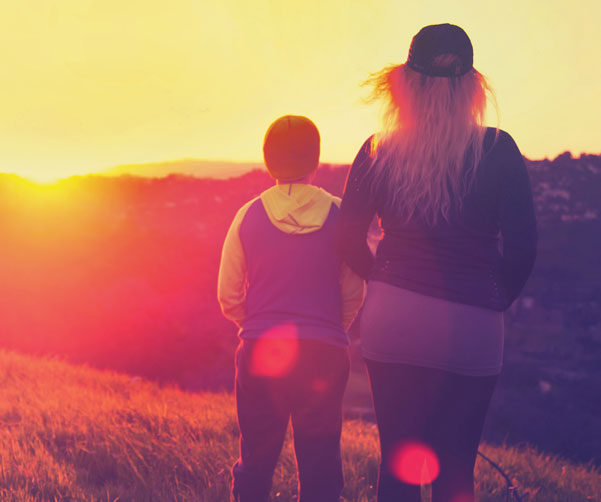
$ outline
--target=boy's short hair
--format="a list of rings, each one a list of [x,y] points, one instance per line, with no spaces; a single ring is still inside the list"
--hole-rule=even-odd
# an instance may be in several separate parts
[[[303,116],[287,115],[279,118],[270,125],[265,135],[263,146],[264,161],[267,169],[271,176],[280,181],[291,181],[303,178],[313,172],[318,167],[320,152],[320,136],[317,127],[311,120]]]

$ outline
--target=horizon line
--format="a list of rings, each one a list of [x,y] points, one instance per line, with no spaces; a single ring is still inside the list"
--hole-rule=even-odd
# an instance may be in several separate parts
[[[12,171],[0,171],[0,175],[12,175],[39,185],[48,185],[52,184],[75,177],[93,176],[104,177],[115,177],[126,176],[151,179],[159,179],[167,177],[172,174],[192,177],[200,179],[220,179],[214,175],[202,176],[178,172],[176,171],[162,175],[152,175],[146,176],[137,174],[125,173],[111,173],[110,171],[126,168],[175,164],[187,162],[226,164],[234,166],[252,166],[256,169],[264,166],[264,160],[236,160],[216,159],[192,157],[182,157],[174,159],[143,162],[138,162],[123,164],[116,164],[99,170],[91,171],[86,173],[76,172],[69,174],[53,177],[49,176],[46,180],[41,177],[32,176]],[[543,158],[530,158],[522,153],[524,159],[530,162],[541,162],[548,161],[553,162],[558,158],[568,154],[569,158],[578,160],[584,157],[591,156],[601,157],[601,153],[596,153],[580,152],[576,157],[571,150],[566,150],[551,158],[547,156]],[[345,162],[325,161],[319,160],[319,167],[326,166],[342,167],[352,165],[352,161]],[[234,176],[244,175],[241,173]],[[249,169],[249,173],[254,169]]]

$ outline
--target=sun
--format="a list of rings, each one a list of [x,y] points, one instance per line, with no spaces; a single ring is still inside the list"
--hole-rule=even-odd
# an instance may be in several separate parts
[[[56,185],[61,181],[75,175],[84,175],[94,171],[69,168],[69,166],[63,165],[43,165],[30,163],[21,166],[15,169],[8,169],[4,172],[8,174],[14,174],[37,185],[45,186]]]
[[[37,185],[44,186],[54,186],[59,184],[61,180],[65,179],[66,177],[51,175],[24,175],[20,176],[27,180]]]

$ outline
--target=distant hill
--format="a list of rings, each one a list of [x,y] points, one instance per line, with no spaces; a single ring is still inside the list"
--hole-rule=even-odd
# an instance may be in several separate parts
[[[209,178],[224,179],[239,176],[254,169],[258,169],[264,166],[260,163],[217,161],[194,159],[180,159],[178,160],[146,163],[140,164],[130,164],[113,167],[99,173],[101,175],[114,176],[127,175],[152,178],[160,178],[175,174],[197,177],[198,178]]]
[[[238,432],[231,393],[187,393],[126,375],[100,371],[55,360],[34,358],[0,350],[0,500],[8,502],[40,502],[55,501],[88,502],[124,501],[185,502],[215,502],[229,500],[230,468],[237,455]],[[523,498],[529,502],[593,502],[601,492],[601,472],[591,466],[580,465],[527,448],[497,447],[481,443],[480,449],[506,472]],[[342,444],[345,485],[341,502],[374,501],[378,459],[377,434],[374,424],[347,419],[343,425]],[[288,435],[274,478],[273,499],[283,502],[297,500],[295,464]],[[488,502],[508,501],[505,480],[487,463],[479,457],[476,466],[476,490],[480,500]]]

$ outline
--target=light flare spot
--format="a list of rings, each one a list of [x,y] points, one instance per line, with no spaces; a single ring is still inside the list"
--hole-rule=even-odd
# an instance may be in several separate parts
[[[281,377],[290,373],[296,364],[298,357],[299,345],[297,337],[298,332],[297,327],[291,324],[282,324],[270,329],[255,343],[251,358],[250,372],[255,376],[272,377]]]
[[[389,462],[390,471],[400,480],[406,483],[417,485],[429,484],[438,477],[440,470],[438,458],[435,452],[427,445],[423,443],[413,441],[399,444],[390,455]]]
[[[314,392],[320,394],[326,391],[328,386],[327,380],[318,378],[312,381],[312,388]]]

